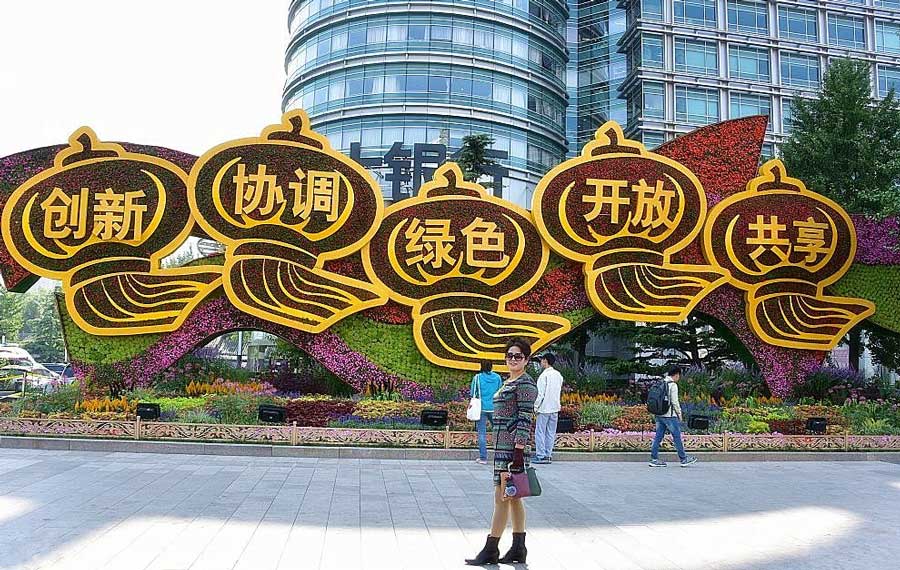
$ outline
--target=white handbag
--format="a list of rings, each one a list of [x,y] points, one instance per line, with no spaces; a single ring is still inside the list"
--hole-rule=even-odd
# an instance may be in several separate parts
[[[473,421],[479,421],[481,418],[482,406],[480,390],[480,382],[477,375],[472,379],[475,383],[476,387],[475,395],[471,398],[466,414],[467,419]]]

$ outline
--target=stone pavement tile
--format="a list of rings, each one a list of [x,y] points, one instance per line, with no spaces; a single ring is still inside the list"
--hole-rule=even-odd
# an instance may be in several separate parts
[[[51,542],[44,543],[38,553],[41,559],[41,567],[68,568],[87,567],[115,554],[118,543],[115,537],[122,532],[127,536],[135,532],[134,526],[123,526],[117,530],[112,539],[106,535],[126,520],[131,514],[139,509],[141,503],[134,503],[130,509],[122,509],[121,503],[129,497],[146,491],[147,501],[153,501],[153,492],[167,489],[178,482],[178,478],[167,477],[163,474],[147,474],[141,469],[124,469],[120,470],[106,470],[98,477],[107,479],[101,493],[91,495],[89,500],[78,503],[62,517],[55,520],[59,532],[53,534],[61,546],[53,547]],[[73,492],[73,498],[77,499],[81,495]]]
[[[0,478],[0,569],[187,570],[302,568],[464,568],[463,561],[482,547],[493,508],[491,470],[467,461],[350,460],[134,454],[10,449],[0,449],[0,468],[21,484],[14,486]],[[719,569],[890,568],[900,556],[896,533],[900,520],[900,465],[833,462],[703,463],[694,469],[651,470],[640,463],[562,463],[540,468],[545,496],[526,500],[530,569]],[[512,536],[507,528],[500,549],[506,551]]]
[[[367,526],[361,530],[360,538],[361,556],[361,568],[365,570],[395,570],[398,566],[398,558],[399,546],[393,526],[387,525],[383,526]]]

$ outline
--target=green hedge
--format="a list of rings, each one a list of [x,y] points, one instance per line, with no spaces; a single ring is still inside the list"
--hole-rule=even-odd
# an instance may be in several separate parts
[[[900,333],[900,283],[900,268],[889,266],[879,266],[853,265],[847,273],[837,282],[829,288],[833,293],[842,296],[863,298],[874,302],[876,306],[876,313],[868,319],[880,326],[893,332]]]

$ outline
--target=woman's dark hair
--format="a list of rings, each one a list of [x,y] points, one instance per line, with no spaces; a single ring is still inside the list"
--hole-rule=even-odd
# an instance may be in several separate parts
[[[507,353],[511,347],[518,347],[525,357],[527,359],[531,357],[532,351],[531,346],[529,342],[523,339],[519,338],[513,338],[507,343],[506,348]]]
[[[487,373],[492,371],[492,367],[493,365],[491,361],[486,360],[481,362],[481,367],[480,371],[484,373]]]

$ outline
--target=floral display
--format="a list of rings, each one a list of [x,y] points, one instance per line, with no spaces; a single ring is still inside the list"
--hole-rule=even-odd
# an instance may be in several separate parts
[[[154,377],[196,347],[221,334],[239,329],[262,330],[276,335],[299,348],[358,391],[375,382],[391,383],[403,399],[422,402],[432,400],[443,385],[465,389],[472,374],[429,362],[417,349],[412,329],[413,315],[409,307],[394,301],[350,315],[322,332],[313,334],[240,312],[220,290],[211,292],[175,331],[113,338],[91,335],[76,327],[63,302],[59,305],[66,344],[77,372],[86,377],[96,376],[105,365],[121,377],[125,389],[149,386]],[[680,163],[694,174],[705,191],[708,208],[745,189],[749,181],[757,176],[759,153],[765,131],[765,118],[746,118],[704,127],[663,145],[654,153]],[[900,333],[900,298],[895,293],[900,286],[900,223],[896,217],[877,221],[854,216],[858,245],[855,261],[844,276],[826,288],[829,295],[859,298],[876,303],[877,311],[867,319],[883,327]],[[824,351],[785,348],[763,342],[748,326],[744,293],[726,283],[709,292],[693,309],[721,321],[754,358],[773,396],[785,397],[823,362]],[[582,264],[551,255],[542,273],[527,292],[505,304],[510,312],[552,315],[577,326],[597,315],[586,294]],[[51,165],[61,145],[25,152],[0,159],[0,206],[15,188]],[[36,278],[17,263],[0,246],[0,265],[7,288],[23,292]],[[123,143],[125,150],[160,157],[189,172],[197,158],[174,150]],[[324,269],[356,280],[367,278],[359,252],[326,262]],[[672,252],[671,263],[688,265],[705,263],[700,236]],[[616,419],[626,431],[643,423],[637,411],[620,414]],[[325,425],[343,415],[352,415],[352,410],[318,413],[316,425]],[[780,419],[753,419],[771,426]],[[201,228],[194,227],[192,235],[207,237]],[[402,416],[390,413],[363,419]],[[205,262],[222,264],[222,258]],[[884,418],[868,418],[875,423]]]

